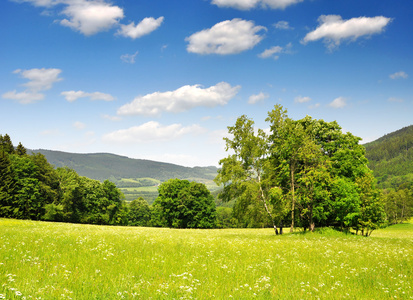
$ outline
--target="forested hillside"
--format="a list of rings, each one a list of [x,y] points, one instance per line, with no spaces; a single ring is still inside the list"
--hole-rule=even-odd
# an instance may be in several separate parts
[[[370,143],[365,144],[366,152],[366,156],[369,161],[369,166],[373,171],[378,183],[381,188],[396,188],[403,184],[413,187],[413,125],[412,125],[386,135]]]
[[[35,153],[41,153],[47,158],[48,162],[57,167],[62,167],[66,166],[75,170],[79,175],[98,180],[103,180],[111,178],[121,179],[122,178],[151,178],[162,181],[165,181],[171,178],[190,179],[204,179],[213,180],[216,175],[217,167],[196,167],[192,168],[180,166],[172,164],[139,159],[133,159],[126,157],[107,153],[85,154],[78,154],[47,150],[39,149],[41,150],[31,150]]]

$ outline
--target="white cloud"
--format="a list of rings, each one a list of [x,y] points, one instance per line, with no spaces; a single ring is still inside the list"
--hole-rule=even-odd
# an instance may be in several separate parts
[[[83,91],[65,91],[60,93],[62,94],[60,95],[64,96],[67,101],[72,102],[76,101],[77,99],[82,98],[88,97],[92,100],[96,100],[111,101],[115,100],[115,99],[112,95],[99,92],[88,93]]]
[[[80,130],[84,129],[86,126],[87,125],[79,121],[76,121],[76,123],[75,121],[73,125],[76,129]]]
[[[302,0],[212,0],[211,3],[216,5],[220,7],[229,7],[242,10],[249,10],[258,6],[264,8],[268,7],[274,9],[284,9],[289,6],[304,1]]]
[[[29,82],[23,85],[27,87],[31,91],[38,91],[47,90],[51,89],[51,88],[54,83],[62,80],[63,79],[58,77],[62,70],[53,68],[47,69],[45,68],[39,69],[33,68],[35,69],[23,70],[18,69],[13,72],[15,74],[21,74],[21,77],[29,79]]]
[[[240,86],[233,87],[229,84],[225,82],[221,82],[208,88],[203,88],[199,85],[187,85],[177,89],[178,90],[163,92],[157,92],[143,96],[136,97],[131,103],[126,104],[119,108],[117,113],[120,115],[158,115],[163,111],[176,113],[186,111],[192,108],[201,106],[204,107],[213,107],[219,105],[225,105],[238,93]]]
[[[120,56],[120,59],[124,62],[132,64],[136,63],[135,62],[135,58],[138,54],[138,51],[137,51],[133,54],[124,54]]]
[[[278,46],[274,46],[270,48],[265,50],[265,51],[258,55],[261,58],[267,58],[274,57],[272,58],[277,59],[280,57],[277,55],[273,55],[275,54],[282,53],[283,49],[282,47]]]
[[[308,97],[297,96],[294,100],[295,103],[305,103],[311,101],[311,99],[312,98]]]
[[[403,71],[398,71],[400,72],[397,72],[388,76],[392,79],[397,79],[401,78],[406,79],[408,78],[408,74]]]
[[[23,84],[27,89],[22,92],[17,92],[16,90],[7,92],[2,95],[3,98],[8,99],[16,100],[20,103],[25,104],[32,103],[44,99],[45,95],[39,92],[51,89],[54,83],[62,80],[59,76],[62,70],[52,68],[48,69],[44,68],[40,69],[34,68],[35,69],[24,70],[18,69],[14,71],[13,70],[13,74],[20,74],[21,77],[29,80],[27,83]]]
[[[18,93],[14,90],[15,91],[10,91],[3,94],[2,96],[4,99],[8,99],[15,100],[22,104],[27,104],[36,102],[44,99],[45,95],[41,93],[37,93],[29,91],[27,92],[22,92]]]
[[[379,16],[370,18],[368,17],[360,17],[347,20],[343,20],[341,16],[337,15],[323,15],[318,18],[319,25],[315,30],[307,34],[302,41],[303,44],[313,41],[323,39],[329,49],[332,50],[340,45],[342,40],[351,40],[353,41],[362,36],[370,36],[374,34],[378,34],[382,32],[387,24],[392,20],[383,16]]]
[[[120,7],[111,5],[102,1],[85,1],[87,0],[69,1],[65,0],[63,3],[67,4],[66,8],[61,12],[69,18],[60,21],[61,25],[69,27],[88,36],[95,34],[99,32],[108,30],[119,23],[119,20],[124,17],[123,11]]]
[[[151,18],[144,18],[140,23],[136,25],[132,22],[128,25],[120,24],[120,20],[124,18],[124,12],[122,8],[104,0],[16,0],[20,2],[28,2],[35,6],[50,9],[54,7],[63,8],[58,13],[67,17],[56,21],[62,25],[70,28],[87,36],[93,35],[99,32],[106,31],[118,26],[122,27],[116,32],[121,35],[135,39],[144,35],[148,34],[160,26],[163,20],[163,16],[157,19]],[[44,14],[50,14],[50,12],[44,12]]]
[[[192,134],[196,135],[204,132],[205,130],[198,125],[194,125],[185,127],[180,124],[175,124],[164,126],[159,123],[154,121],[150,121],[142,125],[116,131],[107,134],[103,136],[103,141],[107,142],[124,143],[138,143],[161,142],[173,140],[177,139],[185,135]]]
[[[268,58],[272,58],[275,60],[279,59],[279,54],[289,54],[293,53],[291,51],[292,45],[293,44],[289,43],[284,48],[280,46],[274,46],[268,49],[267,49],[258,55],[258,57],[265,59]]]
[[[335,108],[342,108],[346,106],[347,104],[347,99],[346,99],[343,97],[339,97],[335,99],[330,103],[329,102],[329,106]]]
[[[249,99],[248,103],[250,104],[254,104],[258,102],[268,98],[270,96],[266,93],[260,92],[259,94],[253,95],[250,96]]]
[[[223,55],[234,54],[242,52],[252,48],[262,40],[263,36],[256,34],[262,30],[266,30],[266,28],[262,26],[255,26],[254,22],[236,18],[232,20],[227,20],[216,24],[212,27],[193,34],[185,39],[189,43],[186,50],[189,52],[201,54],[218,54]]]
[[[147,17],[149,18],[144,18],[140,23],[136,25],[133,21],[128,25],[120,25],[121,29],[118,30],[117,34],[121,35],[125,37],[129,37],[133,39],[139,38],[150,33],[158,28],[162,23],[164,19],[164,17],[160,17],[156,19],[155,19],[151,17]]]
[[[274,26],[276,29],[285,30],[293,29],[294,28],[290,27],[289,23],[286,21],[280,21],[276,23],[275,22]]]

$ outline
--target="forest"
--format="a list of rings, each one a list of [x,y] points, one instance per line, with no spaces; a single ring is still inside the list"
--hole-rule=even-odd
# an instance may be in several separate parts
[[[8,133],[0,136],[0,217],[75,223],[183,228],[252,228],[273,227],[276,235],[289,228],[291,232],[296,228],[313,231],[321,227],[332,227],[342,231],[369,236],[373,230],[410,219],[413,215],[413,172],[408,168],[413,162],[413,127],[405,128],[367,145],[359,144],[361,139],[349,133],[343,133],[339,123],[313,119],[309,115],[299,121],[288,118],[287,111],[277,104],[266,119],[270,130],[256,129],[253,120],[244,115],[238,118],[234,125],[227,128],[231,138],[225,138],[227,152],[233,153],[220,161],[215,181],[220,190],[212,194],[203,183],[174,178],[161,182],[158,187],[158,195],[152,205],[142,197],[127,202],[120,189],[122,181],[113,182],[107,179],[101,181],[82,176],[67,166],[54,168],[40,152],[28,154],[26,148],[20,143],[15,148]]]

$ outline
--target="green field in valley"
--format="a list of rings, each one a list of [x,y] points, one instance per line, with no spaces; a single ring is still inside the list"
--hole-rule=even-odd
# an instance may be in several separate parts
[[[413,299],[413,223],[401,224],[376,231],[368,238],[340,233],[327,229],[312,233],[297,233],[275,236],[272,229],[180,230],[161,228],[117,227],[0,219],[0,299],[227,299]]]

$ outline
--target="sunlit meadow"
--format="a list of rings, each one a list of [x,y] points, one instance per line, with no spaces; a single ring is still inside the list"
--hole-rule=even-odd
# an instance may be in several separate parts
[[[0,299],[212,299],[347,299],[413,299],[413,224],[404,224],[377,231],[369,238],[338,233],[331,230],[315,233],[294,233],[276,237],[271,229],[182,230],[159,228],[113,227],[0,219]]]

